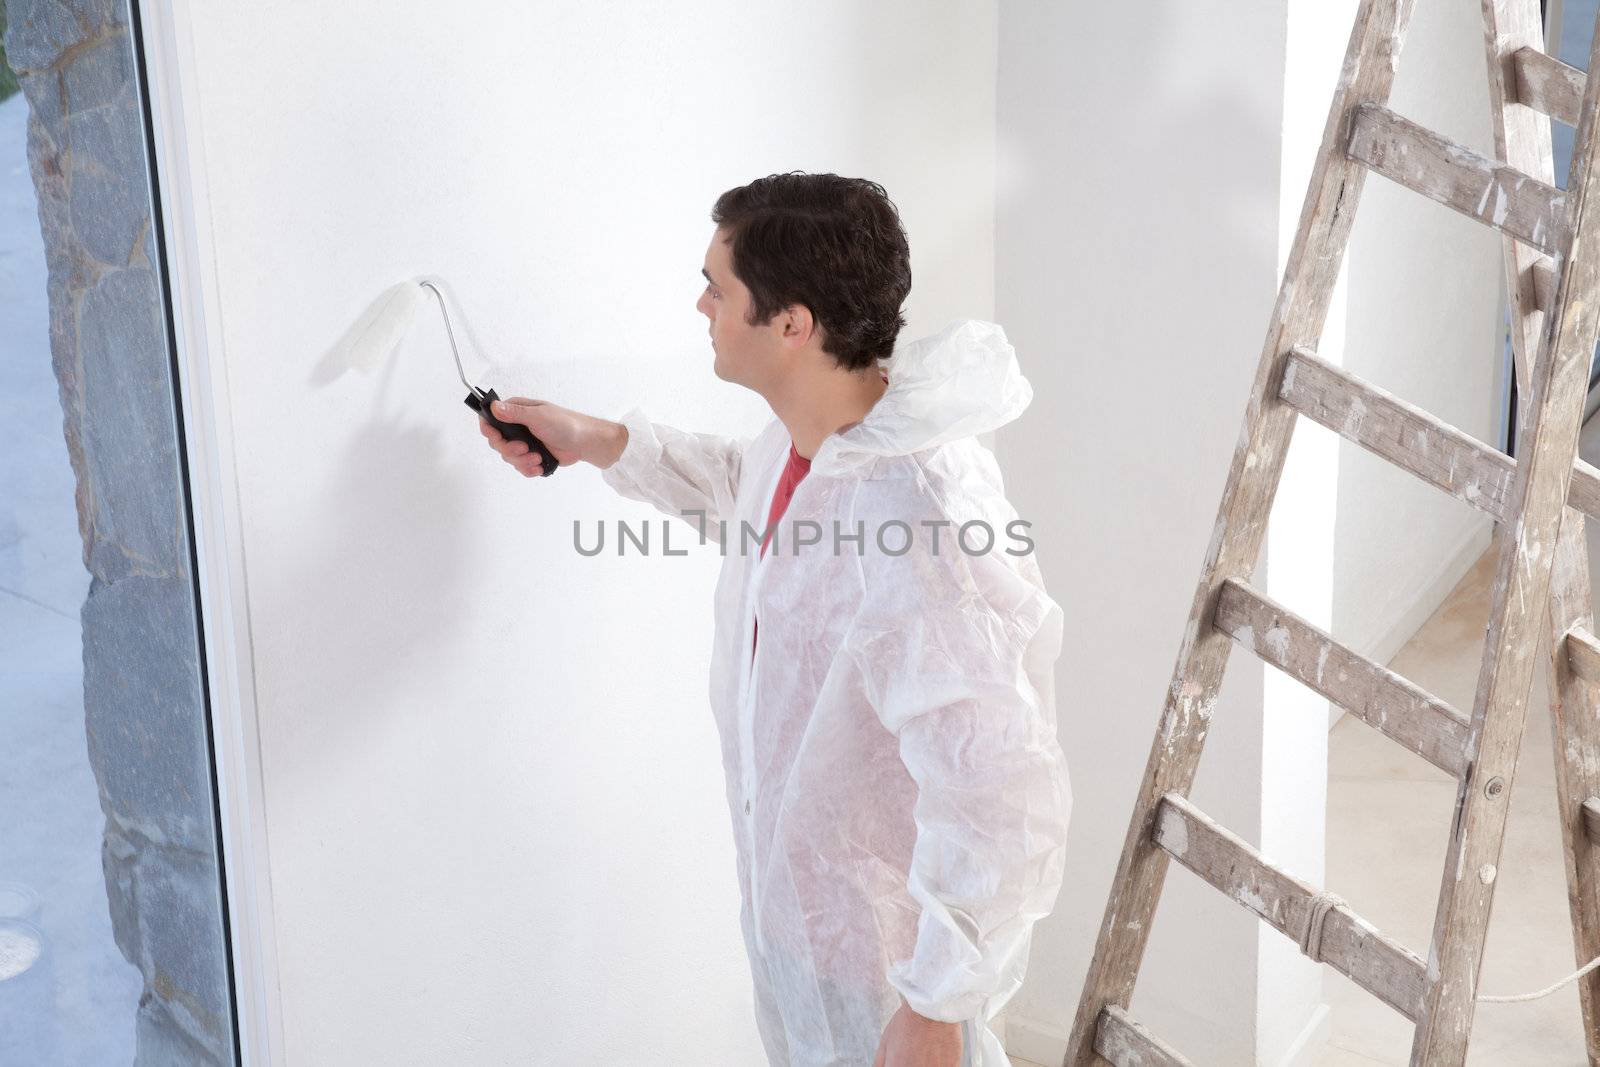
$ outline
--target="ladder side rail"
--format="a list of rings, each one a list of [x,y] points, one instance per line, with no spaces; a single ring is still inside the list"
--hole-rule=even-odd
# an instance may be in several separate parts
[[[1581,473],[1590,468],[1579,459],[1554,545],[1547,623],[1553,761],[1575,958],[1579,967],[1600,954],[1600,847],[1586,830],[1585,805],[1600,793],[1600,689],[1577,671],[1569,652],[1574,646],[1592,647],[1594,616],[1584,513],[1575,509]],[[1553,185],[1552,129],[1530,98],[1549,102],[1548,115],[1577,126],[1586,89],[1586,75],[1546,54],[1542,26],[1531,3],[1511,6],[1484,0],[1488,63],[1504,75],[1500,84],[1490,77],[1497,152],[1509,165]],[[1518,379],[1538,347],[1550,298],[1538,295],[1542,259],[1508,239],[1504,245],[1508,290]],[[1589,1067],[1600,1067],[1600,973],[1598,969],[1577,980]],[[1493,96],[1501,88],[1513,88],[1518,102]]]
[[[1498,559],[1491,595],[1492,609],[1472,717],[1475,744],[1470,771],[1461,778],[1428,958],[1430,980],[1412,1047],[1411,1067],[1464,1063],[1474,1014],[1477,985],[1536,654],[1539,627],[1546,622],[1557,542],[1563,523],[1597,329],[1595,294],[1600,285],[1600,228],[1593,217],[1600,191],[1600,171],[1595,166],[1595,115],[1600,79],[1588,80],[1577,137],[1578,150],[1566,196],[1566,225],[1556,295],[1532,359],[1514,488],[1515,513],[1496,535]],[[1508,59],[1518,48],[1541,41],[1535,10],[1528,0],[1483,0],[1494,109],[1511,143],[1496,147],[1528,153],[1538,147],[1530,126],[1518,132],[1514,121],[1535,122],[1531,113],[1505,117]],[[1520,326],[1535,309],[1521,308]]]
[[[1569,910],[1572,922],[1575,966],[1580,966],[1600,955],[1600,844],[1588,831],[1586,806],[1600,799],[1600,685],[1580,672],[1573,649],[1581,644],[1585,652],[1592,650],[1594,619],[1584,515],[1568,507],[1564,512],[1554,554],[1548,612],[1548,631],[1551,636],[1548,682],[1552,723],[1552,747]],[[1600,1067],[1600,969],[1577,979],[1589,1067]]]

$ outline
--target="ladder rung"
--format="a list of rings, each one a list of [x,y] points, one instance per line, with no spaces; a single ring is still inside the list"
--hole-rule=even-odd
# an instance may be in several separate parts
[[[1455,143],[1380,106],[1365,103],[1355,110],[1347,155],[1381,175],[1550,254],[1557,253],[1565,213],[1563,193],[1551,186]]]
[[[1589,683],[1600,683],[1600,644],[1593,635],[1575,626],[1566,633],[1565,643],[1568,665],[1575,675]]]
[[[1298,941],[1316,890],[1267,862],[1255,849],[1216,823],[1177,793],[1164,794],[1155,815],[1154,841],[1188,869],[1292,939]],[[1423,960],[1344,908],[1334,908],[1324,919],[1321,946],[1322,959],[1409,1019],[1416,1021],[1427,979]]]
[[[1331,364],[1306,349],[1295,349],[1287,356],[1279,397],[1317,422],[1461,500],[1502,519],[1511,511],[1510,495],[1514,474],[1514,461],[1432,415]]]
[[[1569,506],[1590,516],[1600,518],[1600,470],[1580,459],[1575,462],[1568,493],[1567,502]]]
[[[1575,626],[1565,633],[1565,647],[1568,666],[1574,676],[1591,685],[1600,684],[1600,641],[1592,634]],[[1581,823],[1585,834],[1590,842],[1600,844],[1600,798],[1590,797],[1583,804],[1581,810]]]
[[[1178,1053],[1130,1016],[1125,1009],[1115,1005],[1109,1005],[1101,1011],[1097,1024],[1094,1045],[1096,1053],[1116,1067],[1191,1067],[1190,1061]]]
[[[1578,124],[1586,78],[1584,72],[1564,63],[1536,48],[1522,47],[1513,56],[1516,81],[1517,101],[1575,128]]]
[[[1304,415],[1449,494],[1504,522],[1510,516],[1515,461],[1434,416],[1331,364],[1306,349],[1296,348],[1288,354],[1278,397]],[[1600,519],[1600,470],[1581,460],[1575,460],[1568,493],[1569,506]]]
[[[1239,580],[1227,579],[1221,587],[1213,625],[1267,662],[1354,714],[1401,745],[1458,779],[1466,767],[1465,750],[1471,724],[1463,714],[1403,677],[1349,649],[1324,632]]]
[[[1553,306],[1557,280],[1550,258],[1544,257],[1531,266],[1533,304],[1540,312],[1546,312]]]

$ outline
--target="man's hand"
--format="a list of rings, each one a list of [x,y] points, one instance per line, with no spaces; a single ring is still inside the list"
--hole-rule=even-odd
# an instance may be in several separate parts
[[[584,460],[603,469],[613,464],[620,455],[626,442],[626,429],[620,424],[577,412],[544,401],[512,396],[494,403],[493,414],[502,421],[522,423],[548,448],[558,463],[567,465]],[[521,441],[510,441],[485,420],[479,418],[480,431],[506,462],[527,477],[539,477],[543,473],[540,455]]]
[[[961,1023],[929,1019],[913,1011],[902,998],[901,1006],[886,1025],[872,1067],[960,1067],[963,1049]]]

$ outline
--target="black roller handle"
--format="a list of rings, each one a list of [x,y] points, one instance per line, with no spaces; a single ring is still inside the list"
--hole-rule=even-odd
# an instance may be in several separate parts
[[[494,415],[490,405],[500,398],[493,388],[485,390],[474,389],[463,401],[508,440],[521,441],[540,456],[542,464],[541,477],[549,477],[560,465],[548,448],[524,424],[504,421]]]

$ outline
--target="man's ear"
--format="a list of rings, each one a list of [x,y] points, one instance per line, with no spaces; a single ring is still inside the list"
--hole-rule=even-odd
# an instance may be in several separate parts
[[[785,320],[783,334],[786,340],[793,340],[797,347],[805,345],[816,332],[816,323],[809,308],[801,304],[791,304],[782,311]]]

